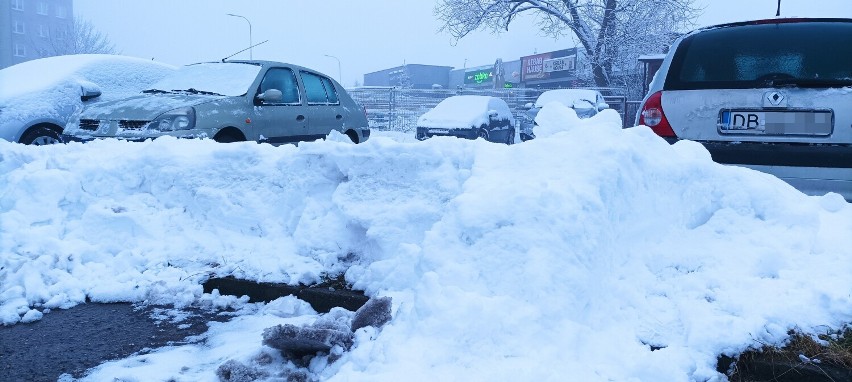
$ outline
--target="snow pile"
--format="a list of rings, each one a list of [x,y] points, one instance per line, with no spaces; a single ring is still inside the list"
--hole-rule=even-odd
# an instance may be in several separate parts
[[[448,97],[418,119],[417,126],[432,128],[458,128],[465,129],[489,124],[489,114],[494,113],[496,120],[513,120],[512,113],[505,101],[496,97],[468,95]]]
[[[527,380],[658,381],[717,380],[716,357],[766,343],[781,343],[791,327],[814,333],[852,321],[852,261],[852,207],[836,194],[809,198],[774,177],[747,169],[715,164],[701,145],[686,141],[670,146],[645,126],[622,130],[611,111],[579,122],[559,119],[564,110],[544,108],[539,124],[551,133],[529,142],[511,146],[459,139],[398,142],[378,134],[360,146],[338,139],[292,146],[165,139],[135,144],[112,140],[32,148],[0,141],[0,230],[0,320],[9,325],[49,307],[69,307],[85,300],[231,304],[240,307],[240,302],[202,293],[199,283],[210,274],[290,283],[318,281],[322,275],[345,273],[347,281],[372,296],[393,297],[393,319],[380,330],[370,327],[356,330],[352,349],[334,362],[322,357],[308,366],[311,379],[359,381],[438,380]],[[215,369],[229,361],[263,368],[267,376],[293,371],[278,354],[261,345],[263,329],[283,324],[308,325],[323,319],[295,299],[287,298],[265,305],[244,305],[242,315],[227,323],[212,324],[204,344],[182,346],[102,365],[90,380],[126,379],[141,375],[178,381],[217,380]]]
[[[538,111],[535,118],[537,125],[535,128],[536,137],[548,137],[558,133],[567,131],[578,128],[583,129],[589,128],[596,129],[621,129],[622,123],[621,116],[614,110],[610,109],[606,109],[597,114],[594,118],[579,118],[575,110],[558,102],[550,102]]]

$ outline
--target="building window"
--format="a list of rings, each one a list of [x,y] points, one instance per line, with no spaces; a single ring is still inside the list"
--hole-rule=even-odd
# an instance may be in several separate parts
[[[64,40],[67,34],[67,31],[65,30],[55,30],[54,35],[55,39],[58,40]]]
[[[66,8],[62,6],[57,5],[56,8],[56,17],[59,18],[63,19],[67,17]]]
[[[25,30],[24,23],[17,20],[13,22],[13,33],[20,34],[24,34]]]
[[[49,37],[49,29],[46,25],[40,24],[39,27],[39,37],[45,38]]]
[[[17,10],[22,11],[24,10],[24,0],[12,0],[11,5],[13,10]]]
[[[26,55],[26,49],[25,45],[21,44],[15,44],[14,55],[14,56],[19,57],[25,57]]]
[[[48,15],[49,11],[49,7],[47,3],[42,1],[43,2],[39,2],[38,5],[37,13],[41,15]]]

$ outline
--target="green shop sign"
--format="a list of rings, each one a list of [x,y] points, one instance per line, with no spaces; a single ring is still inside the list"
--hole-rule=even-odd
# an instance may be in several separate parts
[[[493,82],[493,69],[484,69],[482,70],[470,71],[465,73],[465,84],[480,84]]]

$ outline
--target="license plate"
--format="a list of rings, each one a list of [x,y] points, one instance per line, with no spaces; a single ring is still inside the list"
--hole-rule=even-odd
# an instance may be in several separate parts
[[[447,129],[433,128],[429,129],[428,128],[428,133],[435,134],[445,134],[449,133],[449,130]]]
[[[831,134],[833,126],[833,118],[832,111],[824,110],[769,111],[729,110],[721,110],[718,125],[720,132],[724,134],[786,135],[823,136],[827,136]]]

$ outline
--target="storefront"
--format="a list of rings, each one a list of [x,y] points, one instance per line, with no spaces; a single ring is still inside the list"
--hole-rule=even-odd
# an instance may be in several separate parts
[[[562,50],[521,57],[521,81],[524,87],[531,88],[570,88],[582,86],[578,78],[578,50],[574,48]]]

